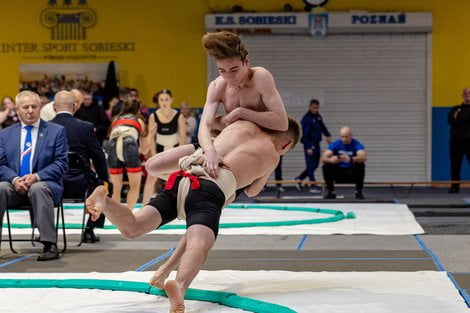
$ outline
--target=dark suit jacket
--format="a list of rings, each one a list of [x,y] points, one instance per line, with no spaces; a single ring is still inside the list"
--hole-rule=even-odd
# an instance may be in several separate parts
[[[107,164],[104,152],[103,151],[95,133],[93,124],[79,119],[67,113],[59,113],[51,122],[64,126],[66,128],[69,151],[79,153],[88,163],[91,158],[93,162],[98,178],[102,181],[109,181]],[[69,170],[64,181],[68,190],[70,185],[79,185],[85,183],[83,177],[79,177]],[[96,175],[90,169],[88,174],[91,178],[96,180]]]
[[[68,150],[65,127],[55,124],[46,122],[42,120],[40,122],[36,145],[32,165],[32,173],[38,174],[41,181],[46,182],[51,191],[55,203],[59,203],[63,190],[62,178],[68,169]],[[21,147],[21,123],[17,123],[0,131],[0,181],[12,182],[15,177],[19,176]]]

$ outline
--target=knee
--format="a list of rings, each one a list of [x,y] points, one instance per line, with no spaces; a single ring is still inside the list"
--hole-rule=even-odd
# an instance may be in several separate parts
[[[39,183],[36,183],[32,184],[28,192],[28,196],[31,196],[40,193],[49,193],[50,195],[49,189],[45,183],[37,182]]]
[[[129,226],[122,229],[120,229],[121,233],[125,238],[129,240],[133,240],[143,235],[143,234],[140,230],[135,227],[129,227]]]
[[[12,184],[8,182],[6,182],[2,181],[4,182],[0,182],[0,194],[4,195],[5,194],[10,190],[11,190],[12,186]]]

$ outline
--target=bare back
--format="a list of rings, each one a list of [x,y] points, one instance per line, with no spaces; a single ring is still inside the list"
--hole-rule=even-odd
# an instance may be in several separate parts
[[[237,181],[237,189],[245,187],[251,184],[257,179],[270,174],[275,168],[279,161],[279,155],[269,135],[265,133],[256,125],[250,122],[240,120],[226,127],[222,133],[215,139],[214,146],[219,154],[223,159],[223,163],[232,171]]]

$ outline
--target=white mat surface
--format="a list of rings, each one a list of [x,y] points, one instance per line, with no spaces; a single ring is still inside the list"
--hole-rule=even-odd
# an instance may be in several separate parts
[[[273,227],[221,228],[219,234],[232,235],[248,234],[252,235],[261,234],[284,235],[301,235],[310,234],[314,235],[347,234],[404,235],[421,234],[425,232],[416,221],[412,213],[406,205],[400,204],[366,203],[344,204],[280,204],[265,204],[280,206],[317,208],[340,210],[345,214],[349,212],[354,212],[356,218],[343,220],[336,222],[290,226]],[[330,214],[260,209],[228,209],[223,211],[220,223],[234,223],[260,221],[267,222],[271,221],[302,220],[330,217]],[[66,223],[81,223],[81,210],[74,210],[66,209],[65,214]],[[29,223],[28,213],[21,212],[12,214],[12,223]],[[185,230],[159,230],[154,233],[171,234],[183,234]],[[97,229],[98,234],[113,234],[120,233],[116,230],[105,230]],[[14,233],[30,233],[29,229],[15,229]],[[66,230],[70,233],[79,233],[79,230]],[[170,224],[183,224],[180,220]]]
[[[191,287],[201,289],[235,292],[239,295],[286,306],[300,313],[347,313],[393,313],[469,313],[468,307],[444,272],[425,271],[421,272],[317,272],[255,271],[201,271]],[[128,292],[68,289],[0,289],[0,312],[92,312],[96,313],[107,312],[168,312],[168,300],[162,297]],[[127,272],[125,273],[75,273],[60,274],[48,273],[34,274],[18,273],[0,274],[0,278],[12,278],[57,279],[78,278],[111,279],[147,282],[152,272]],[[187,313],[204,312],[245,312],[206,302],[186,301]]]

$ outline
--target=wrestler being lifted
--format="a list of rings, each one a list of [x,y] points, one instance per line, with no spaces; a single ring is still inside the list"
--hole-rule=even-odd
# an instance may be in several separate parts
[[[294,119],[288,119],[288,131],[263,130],[254,123],[241,120],[235,122],[226,127],[214,141],[213,145],[219,156],[224,160],[219,165],[217,178],[211,177],[202,165],[205,157],[203,150],[192,145],[181,146],[155,155],[146,164],[149,174],[167,180],[166,188],[135,214],[125,205],[117,202],[106,196],[107,190],[99,186],[87,200],[86,205],[93,219],[98,218],[101,213],[105,214],[126,238],[133,239],[149,232],[177,218],[186,220],[186,233],[180,241],[172,256],[160,267],[152,278],[149,284],[165,289],[170,301],[170,312],[184,312],[184,295],[205,261],[208,253],[215,242],[218,233],[220,216],[223,207],[235,199],[236,191],[242,189],[249,196],[256,196],[263,187],[278,163],[280,156],[291,150],[300,138],[300,127]],[[177,267],[176,280],[165,281],[171,271]]]

